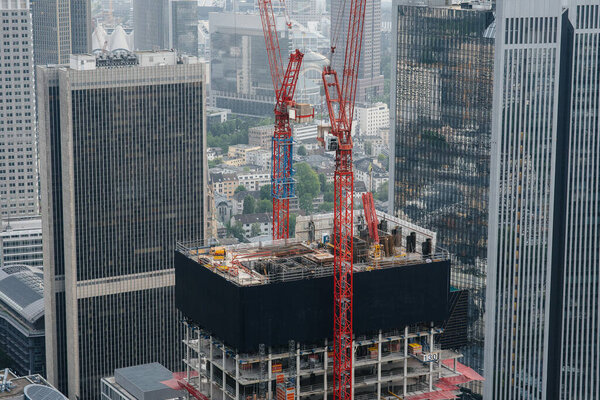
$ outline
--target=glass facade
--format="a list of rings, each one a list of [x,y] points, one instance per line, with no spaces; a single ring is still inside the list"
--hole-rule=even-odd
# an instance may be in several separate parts
[[[157,361],[174,371],[182,370],[180,317],[174,302],[173,255],[176,241],[203,240],[205,226],[204,183],[206,171],[204,127],[204,67],[201,63],[150,67],[133,66],[84,70],[39,68],[42,121],[40,125],[44,187],[52,194],[46,197],[44,223],[51,228],[44,232],[44,244],[53,250],[48,256],[46,306],[47,335],[51,336],[48,358],[49,379],[72,398],[91,399],[99,397],[101,377],[110,375],[117,368]]]
[[[230,109],[237,113],[264,116],[273,114],[274,100],[274,92],[260,16],[256,14],[226,13],[211,13],[209,17],[211,58],[211,95],[217,107]],[[289,58],[289,51],[290,43],[284,25],[284,18],[277,18],[278,30],[281,34],[279,38],[279,44],[285,69]]]
[[[174,48],[183,53],[190,55],[198,56],[198,2],[195,0],[176,0],[170,2],[170,19],[169,24],[170,30],[171,44],[170,48]]]
[[[132,0],[133,4],[134,35],[135,49],[140,50],[146,50],[167,49],[168,37],[166,30],[164,17],[166,14],[166,8],[167,0]]]
[[[487,229],[492,96],[494,47],[492,12],[444,7],[426,7],[397,4],[394,11],[397,19],[396,48],[396,84],[394,98],[395,147],[393,164],[394,176],[394,210],[396,214],[406,216],[417,224],[437,232],[439,246],[448,249],[453,258],[452,285],[462,289],[470,289],[469,320],[469,347],[463,350],[468,366],[481,370],[483,366],[483,318],[485,298],[485,274],[487,251]]]

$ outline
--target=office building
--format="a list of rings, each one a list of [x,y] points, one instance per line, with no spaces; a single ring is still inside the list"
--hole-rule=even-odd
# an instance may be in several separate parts
[[[185,54],[198,56],[198,4],[197,0],[169,0],[168,5],[168,48],[177,50]]]
[[[355,106],[355,116],[360,134],[367,136],[373,136],[377,135],[379,128],[389,127],[390,123],[390,115],[388,105],[383,103],[377,103],[373,104],[359,104]]]
[[[0,371],[0,376],[6,377],[7,383],[4,387],[0,389],[0,398],[8,400],[67,400],[63,395],[54,388],[51,384],[47,382],[41,374],[34,374],[19,376],[16,372],[7,368]]]
[[[297,227],[300,238],[286,241],[208,248],[195,243],[179,243],[176,258],[176,304],[187,319],[186,363],[189,367],[187,381],[211,399],[281,398],[282,391],[291,398],[326,399],[332,388],[333,351],[331,341],[333,325],[333,254],[328,246],[322,246],[332,233],[332,214],[299,218]],[[466,307],[464,293],[459,291],[449,292],[450,263],[446,253],[435,251],[435,233],[381,213],[381,238],[386,244],[382,254],[374,256],[365,236],[363,212],[355,214],[354,263],[354,287],[355,293],[354,304],[353,399],[454,398],[457,393],[456,384],[483,378],[456,360],[462,356],[454,350],[462,340],[466,322]],[[215,303],[220,307],[196,307]]]
[[[2,35],[0,62],[0,220],[39,213],[36,139],[33,66],[32,24],[28,1],[18,0],[0,1],[0,24]]]
[[[211,60],[211,101],[213,106],[230,109],[235,113],[261,116],[272,115],[274,103],[274,92],[261,20],[259,14],[223,13],[209,13]],[[277,24],[277,31],[281,33],[279,41],[283,59],[287,60],[289,56],[283,56],[289,47],[288,34],[284,17],[280,16],[276,18]]]
[[[469,7],[469,3],[447,6],[445,0],[431,0],[425,3],[400,0],[393,5],[394,35],[392,65],[398,65],[392,73],[392,82],[397,82],[392,91],[392,121],[390,169],[392,174],[390,189],[390,206],[397,215],[405,215],[417,224],[437,231],[441,247],[449,250],[453,260],[452,286],[469,290],[469,347],[462,349],[469,364],[481,373],[483,367],[485,290],[487,243],[489,175],[494,47],[493,13],[490,7]]]
[[[0,227],[0,267],[15,264],[22,264],[33,267],[42,267],[43,263],[42,232],[42,224],[41,217],[32,217],[4,221]]]
[[[11,368],[22,374],[45,374],[46,369],[45,360],[44,311],[43,282],[43,273],[41,268],[32,267],[20,264],[14,264],[0,268],[0,347],[5,355],[11,359],[14,364]]]
[[[47,364],[48,379],[71,398],[96,399],[100,392],[100,379],[118,368],[156,361],[176,371],[181,368],[180,325],[174,302],[173,250],[177,239],[191,237],[204,238],[206,214],[204,199],[206,172],[204,124],[204,99],[205,67],[194,58],[180,57],[174,52],[164,51],[102,56],[74,55],[69,66],[38,67],[39,124],[42,171],[43,203],[44,276],[45,280]]]
[[[371,102],[384,93],[384,78],[381,72],[381,1],[366,1],[362,47],[360,59],[356,97],[358,102]],[[349,19],[350,2],[343,0],[331,0],[331,28],[330,32],[331,46],[335,46],[336,50],[332,58],[332,66],[341,75],[343,69]]]
[[[157,362],[133,366],[125,368],[116,369],[113,376],[105,377],[101,381],[101,395],[102,400],[136,400],[169,399],[182,399],[186,398],[187,393],[179,389],[177,380],[172,372]]]
[[[33,23],[33,38],[34,60],[36,65],[57,64],[69,63],[70,54],[90,53],[91,49],[92,30],[91,11],[91,0],[30,0]]]
[[[133,0],[135,50],[141,50],[174,49],[182,53],[190,55],[198,55],[198,2],[194,0]]]
[[[598,327],[599,256],[600,174],[597,167],[600,163],[598,112],[600,89],[597,39],[600,34],[600,6],[597,1],[577,0],[534,0],[530,1],[506,0],[498,3],[497,40],[496,48],[490,207],[485,369],[487,375],[485,399],[600,399],[600,333]]]

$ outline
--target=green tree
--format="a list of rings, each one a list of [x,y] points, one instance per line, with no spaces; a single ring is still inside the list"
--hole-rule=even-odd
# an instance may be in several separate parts
[[[208,161],[208,166],[209,168],[213,168],[218,165],[222,164],[223,162],[222,158],[216,158],[216,159]]]
[[[256,202],[253,196],[249,195],[248,195],[244,197],[243,206],[243,214],[251,214],[255,212],[255,204]]]
[[[320,182],[317,173],[306,163],[300,163],[296,165],[296,177],[297,183],[296,188],[298,193],[302,194],[307,193],[313,196],[319,193],[320,187]]]
[[[387,155],[383,154],[379,154],[378,157],[379,162],[382,164],[383,168],[387,171],[389,168],[389,158]]]
[[[304,146],[300,146],[297,153],[300,156],[305,156],[307,155],[307,151],[305,147]]]
[[[253,237],[259,236],[261,233],[261,229],[259,224],[257,223],[253,223],[251,226],[251,231],[250,236]]]
[[[319,205],[319,211],[322,212],[329,212],[333,211],[334,205],[334,203],[332,202],[325,202]]]
[[[300,193],[299,200],[299,207],[307,214],[308,214],[312,213],[313,209],[313,196],[309,193]]]
[[[272,200],[262,199],[258,201],[256,205],[255,212],[258,213],[272,212],[273,207],[272,204]]]
[[[242,242],[246,241],[244,234],[244,232],[243,225],[239,221],[234,225],[228,224],[226,227],[228,236],[237,238],[240,242]]]
[[[296,220],[297,216],[295,213],[291,213],[289,219],[289,233],[290,237],[294,237],[295,235]]]
[[[325,192],[326,188],[327,182],[325,174],[321,173],[318,175],[319,179],[321,192]]]
[[[367,155],[372,155],[373,150],[372,148],[372,144],[370,142],[366,142],[364,145],[365,153]]]
[[[388,199],[388,182],[386,182],[382,184],[377,191],[376,195],[378,200],[383,201],[387,201]]]
[[[263,200],[271,200],[271,185],[265,185],[261,187],[260,188],[260,199]]]
[[[245,186],[241,185],[240,185],[235,189],[234,193],[237,193],[246,191],[246,190]]]

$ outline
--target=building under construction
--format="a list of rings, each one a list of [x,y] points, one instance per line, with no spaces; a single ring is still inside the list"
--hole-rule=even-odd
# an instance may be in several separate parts
[[[175,259],[176,277],[176,305],[186,318],[186,374],[189,384],[209,399],[329,399],[332,391],[333,279],[333,257],[331,245],[331,215],[298,218],[296,239],[225,247],[195,243],[179,243]],[[447,253],[435,246],[436,234],[382,213],[377,212],[379,244],[373,242],[366,228],[362,210],[355,213],[354,262],[354,302],[353,381],[354,399],[453,399],[460,393],[457,385],[482,378],[457,360],[463,356],[456,351],[466,338],[466,292],[450,290],[450,261]]]

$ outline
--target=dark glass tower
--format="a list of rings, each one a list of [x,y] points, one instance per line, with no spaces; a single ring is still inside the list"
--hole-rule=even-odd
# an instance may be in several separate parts
[[[433,1],[427,6],[413,6],[401,1],[394,3],[395,26],[394,63],[397,67],[391,80],[397,84],[392,93],[392,107],[394,151],[392,160],[394,212],[438,233],[439,244],[450,251],[453,258],[452,285],[464,289],[470,289],[469,324],[469,347],[463,350],[468,365],[478,370],[483,368],[483,318],[485,298],[485,288],[491,120],[494,50],[493,14],[491,10],[462,8]]]
[[[91,0],[31,0],[31,7],[33,22],[34,61],[36,65],[56,64],[69,63],[69,54],[79,54],[91,52]]]
[[[157,361],[174,371],[182,370],[180,319],[174,305],[173,253],[176,241],[204,239],[206,207],[204,202],[206,175],[204,124],[204,64],[178,64],[173,52],[139,54],[139,61],[115,59],[112,65],[100,66],[92,55],[73,58],[72,68],[38,67],[38,92],[40,116],[40,129],[43,196],[44,246],[49,249],[44,258],[48,378],[71,398],[98,399],[100,379],[117,368]]]
[[[198,56],[198,2],[195,0],[171,0],[168,7],[169,47],[175,49],[185,54]]]

